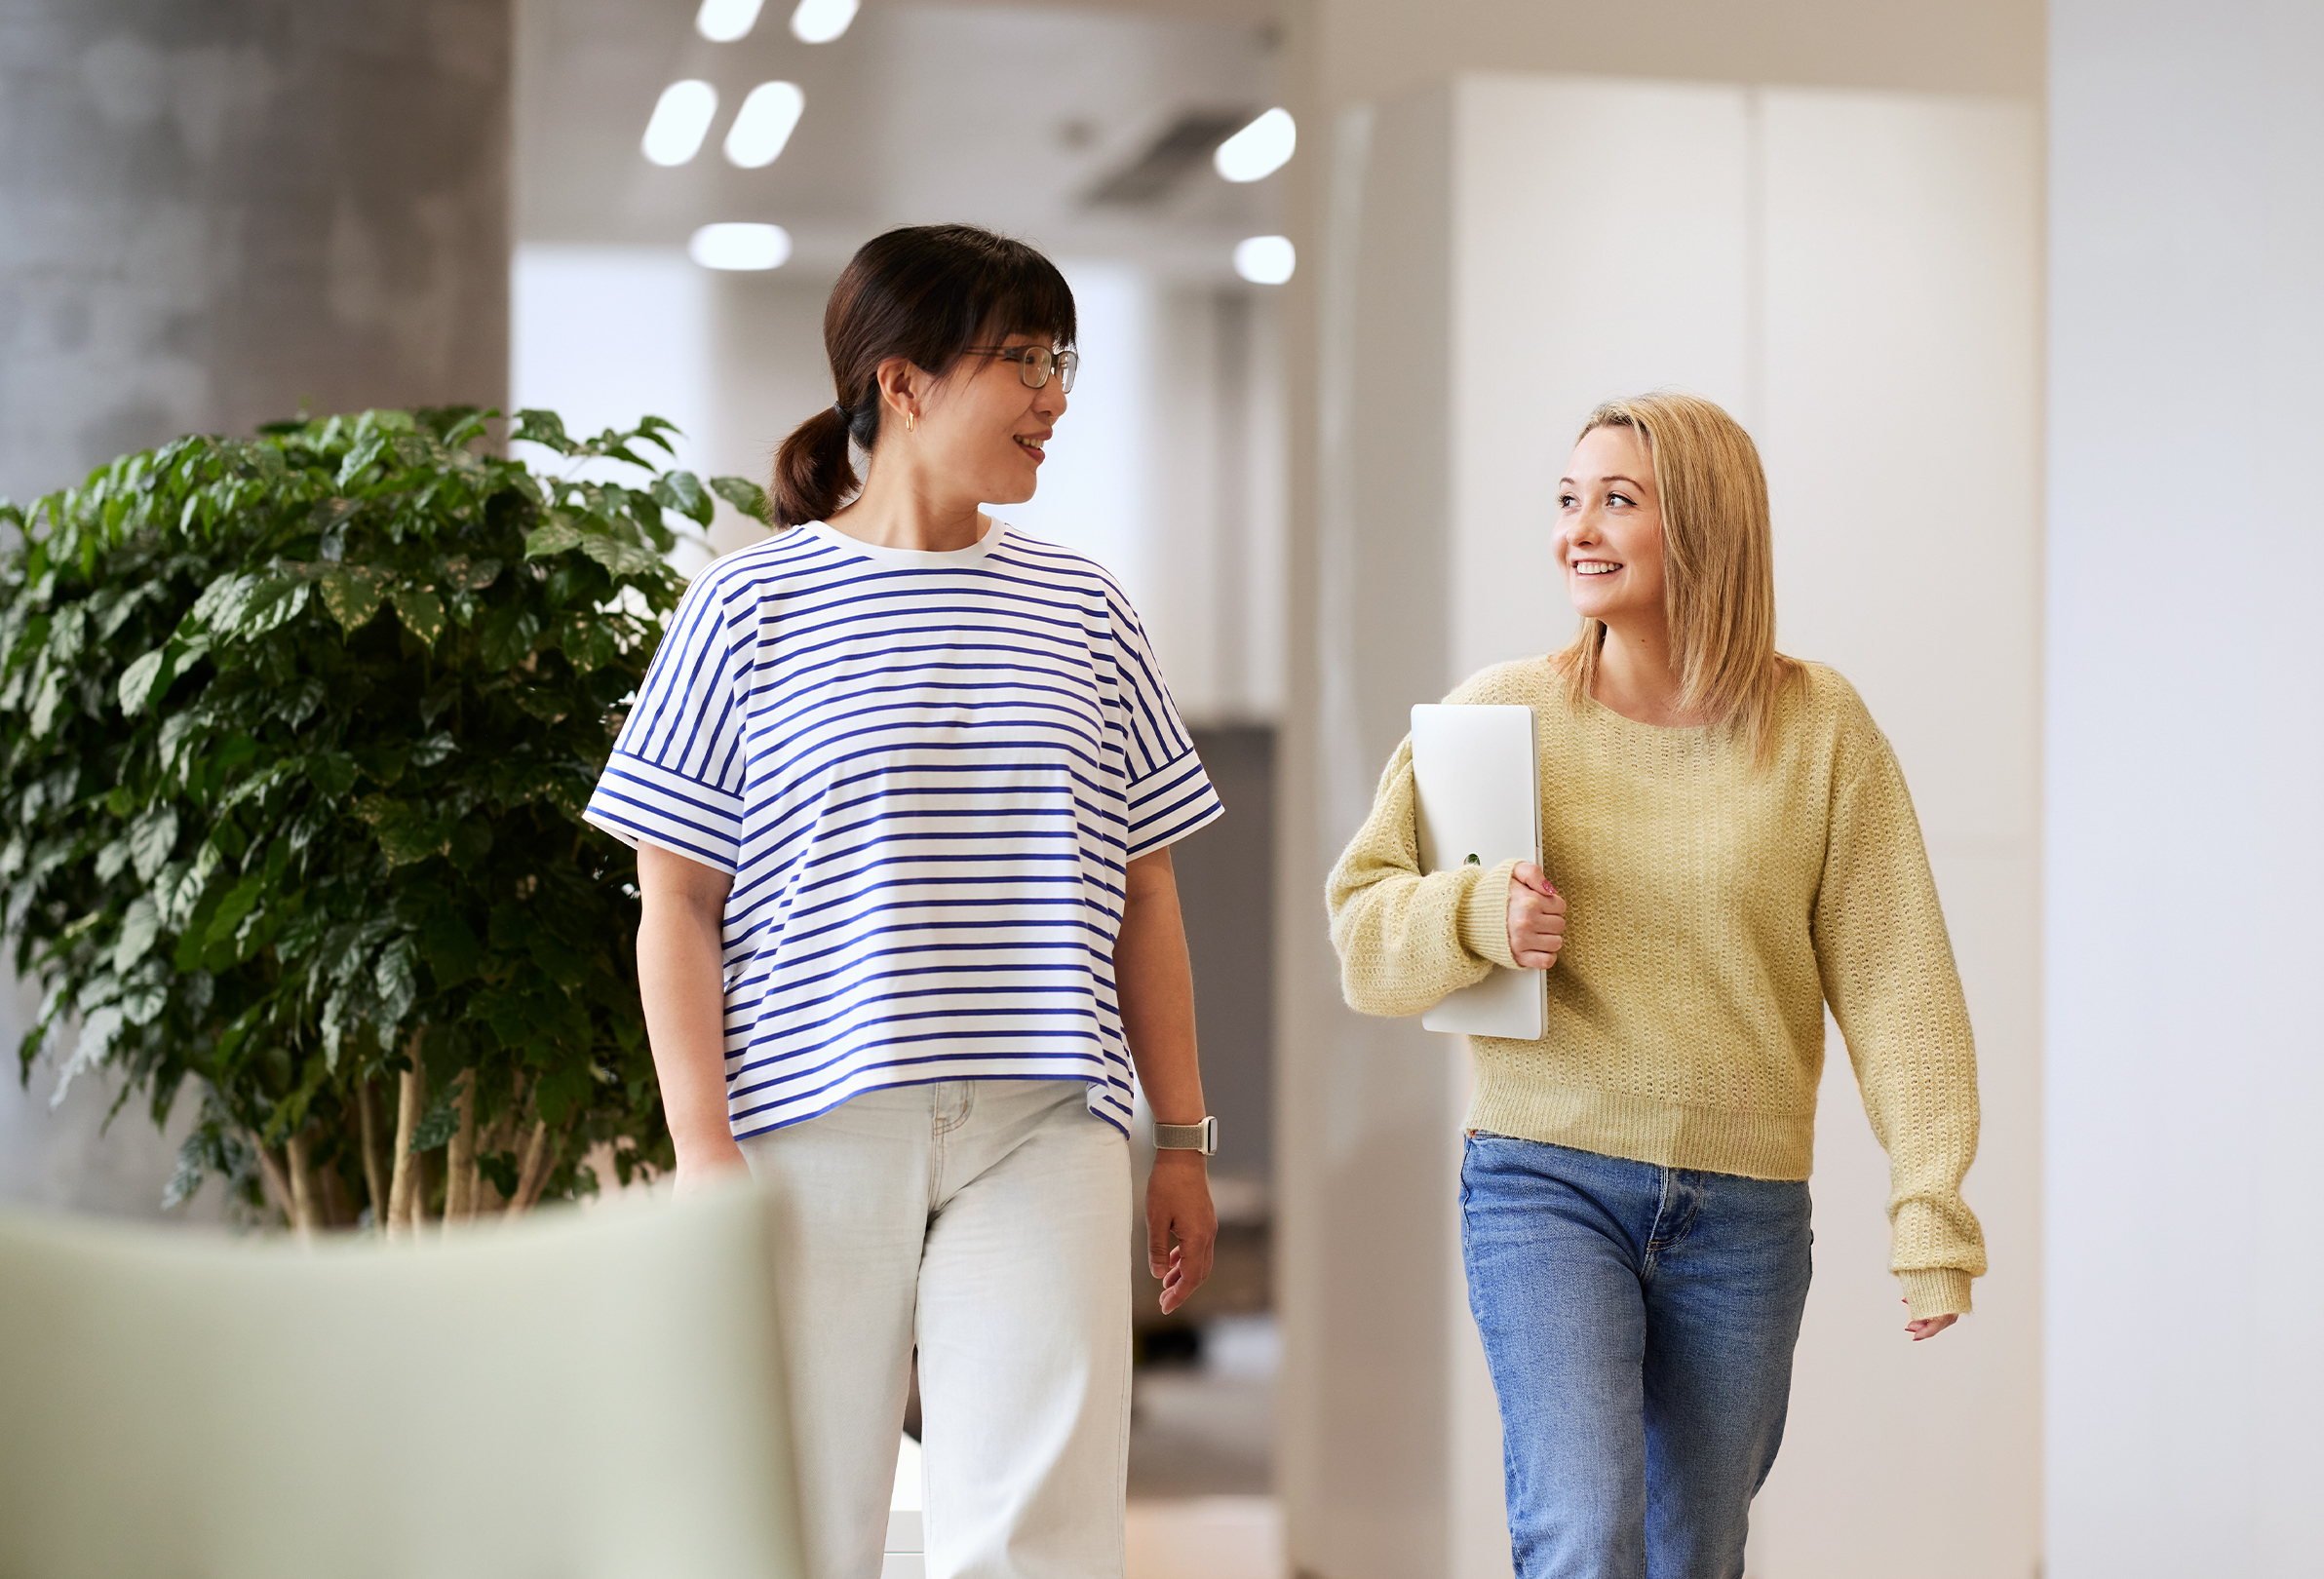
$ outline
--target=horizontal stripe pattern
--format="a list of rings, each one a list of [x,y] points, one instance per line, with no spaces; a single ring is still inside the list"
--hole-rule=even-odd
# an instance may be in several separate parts
[[[1134,612],[1111,577],[1089,559],[996,525],[972,548],[943,555],[873,548],[817,522],[716,561],[697,577],[672,619],[585,816],[629,844],[651,843],[733,874],[723,921],[727,1095],[738,1138],[804,1121],[867,1091],[930,1081],[980,1078],[1083,1079],[1092,1112],[1126,1130],[1133,1083],[1111,970],[1127,863],[1197,829],[1222,811]]]

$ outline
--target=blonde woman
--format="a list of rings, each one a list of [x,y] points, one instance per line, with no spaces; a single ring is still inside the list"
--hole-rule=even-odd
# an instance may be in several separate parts
[[[1532,706],[1542,776],[1543,862],[1420,874],[1410,742],[1387,764],[1372,813],[1331,877],[1328,897],[1347,1002],[1369,1015],[1414,1015],[1498,966],[1547,970],[1548,1031],[1537,1043],[1478,1038],[1461,1183],[1464,1268],[1503,1417],[1508,1518],[1519,1579],[1725,1579],[1742,1574],[1748,1506],[1778,1451],[1810,1262],[1809,1171],[1827,1003],[1845,1036],[1874,1131],[1891,1157],[1893,1259],[1915,1342],[1938,1333],[1970,1309],[1970,1280],[1986,1269],[1980,1228],[1959,1191],[1977,1144],[1978,1109],[1971,1032],[1913,806],[1893,753],[1853,689],[1833,670],[1777,654],[1767,492],[1753,441],[1722,408],[1698,398],[1662,394],[1606,404],[1588,418],[1561,485],[1554,550],[1583,628],[1567,650],[1480,672],[1448,700]]]

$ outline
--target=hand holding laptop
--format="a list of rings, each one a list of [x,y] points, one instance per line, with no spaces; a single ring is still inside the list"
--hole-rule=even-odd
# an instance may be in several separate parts
[[[1540,796],[1532,711],[1528,705],[1422,704],[1411,710],[1418,859],[1423,875],[1467,867],[1493,868],[1508,861],[1529,876],[1512,885],[1508,903],[1509,935],[1520,969],[1491,968],[1482,982],[1453,991],[1421,1016],[1423,1028],[1530,1042],[1544,1035],[1546,1017],[1545,972],[1563,942],[1565,905],[1541,870]],[[1521,937],[1529,946],[1516,953]]]
[[[1513,869],[1508,908],[1508,933],[1513,955],[1519,967],[1547,970],[1554,965],[1565,938],[1567,904],[1538,866],[1529,861],[1520,861]]]

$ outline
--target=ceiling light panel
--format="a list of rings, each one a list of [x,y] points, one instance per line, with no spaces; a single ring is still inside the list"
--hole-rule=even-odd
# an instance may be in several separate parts
[[[1213,159],[1218,173],[1226,180],[1239,183],[1255,181],[1274,173],[1290,160],[1295,151],[1297,138],[1296,123],[1288,111],[1279,107],[1268,110],[1220,144]]]
[[[660,96],[640,144],[647,160],[665,167],[682,166],[692,159],[699,150],[717,110],[717,96],[715,89],[706,81],[687,79],[671,84]]]
[[[743,169],[758,169],[769,165],[780,155],[803,112],[804,96],[796,84],[779,81],[760,84],[745,98],[722,145],[727,161]]]
[[[735,271],[762,271],[779,267],[791,257],[792,238],[782,226],[765,223],[726,222],[704,225],[694,232],[687,248],[692,260],[707,268]]]
[[[859,10],[859,0],[800,0],[791,19],[791,30],[802,43],[817,44],[832,42],[845,33]]]
[[[1250,237],[1237,244],[1231,258],[1236,275],[1249,282],[1264,285],[1281,285],[1292,279],[1296,266],[1296,250],[1293,243],[1283,235]]]
[[[703,0],[696,20],[697,30],[702,37],[713,42],[732,42],[744,38],[753,30],[761,9],[762,0]]]

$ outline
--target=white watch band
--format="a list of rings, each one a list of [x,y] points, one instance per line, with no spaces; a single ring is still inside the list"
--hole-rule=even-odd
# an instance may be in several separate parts
[[[1206,1117],[1194,1125],[1171,1125],[1157,1122],[1153,1125],[1154,1142],[1158,1149],[1180,1149],[1196,1151],[1207,1157],[1215,1154],[1217,1149],[1217,1120],[1215,1115]]]

